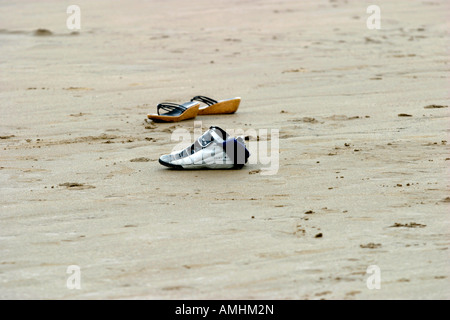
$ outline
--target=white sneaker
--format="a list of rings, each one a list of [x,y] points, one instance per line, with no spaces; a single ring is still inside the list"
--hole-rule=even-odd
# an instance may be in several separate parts
[[[245,145],[244,141],[241,137],[235,138],[230,137],[224,130],[216,126],[212,126],[209,130],[205,132],[202,136],[198,138],[196,142],[189,147],[183,150],[174,152],[170,154],[161,156],[158,163],[168,167],[182,169],[198,169],[202,168],[215,169],[219,169],[242,168],[247,161],[250,155]]]

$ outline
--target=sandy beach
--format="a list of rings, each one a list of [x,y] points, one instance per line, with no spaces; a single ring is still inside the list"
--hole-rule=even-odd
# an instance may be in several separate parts
[[[0,2],[0,299],[420,299],[450,299],[450,227],[450,163],[449,2],[444,0],[420,1],[244,1],[195,0],[47,1],[4,1]],[[260,160],[260,148],[242,170],[172,170],[159,165],[158,159],[178,145],[177,132],[199,133],[214,125],[249,135],[249,142],[277,156],[270,164]],[[147,113],[156,113],[156,105],[163,101],[181,103],[199,94],[218,99],[243,98],[236,114],[203,116],[176,123],[145,123]],[[366,8],[374,3],[381,8],[381,29],[368,29]],[[81,29],[68,29],[66,8],[74,3],[80,7]],[[68,288],[68,266],[78,266],[81,288]],[[380,288],[371,288],[369,266],[378,268]],[[262,134],[268,131],[267,144]]]

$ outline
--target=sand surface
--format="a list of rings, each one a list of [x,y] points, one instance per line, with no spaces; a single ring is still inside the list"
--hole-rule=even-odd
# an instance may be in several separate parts
[[[366,28],[368,1],[212,1],[208,0],[138,1],[75,1],[81,7],[81,31],[74,33],[66,27],[68,1],[1,1],[0,6],[0,299],[450,299],[449,166],[449,34],[449,1],[376,1],[381,9],[381,31]],[[159,101],[184,102],[196,94],[223,99],[239,96],[243,99],[237,114],[196,117],[203,131],[213,124],[229,130],[279,131],[279,166],[272,175],[263,174],[269,165],[257,159],[238,171],[173,171],[161,166],[157,160],[179,143],[172,134],[184,129],[194,133],[194,120],[170,124],[145,124],[146,114],[155,112]],[[80,266],[81,290],[66,288],[69,265]],[[367,267],[379,266],[381,289],[369,289]],[[269,136],[268,150],[276,138]]]

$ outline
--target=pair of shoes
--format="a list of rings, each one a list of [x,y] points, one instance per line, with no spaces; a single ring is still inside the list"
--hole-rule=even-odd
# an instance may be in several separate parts
[[[170,168],[181,169],[199,169],[203,168],[212,169],[239,169],[243,167],[249,158],[250,154],[245,145],[243,137],[233,138],[222,129],[216,126],[212,126],[189,147],[183,150],[174,152],[160,157],[159,163]]]
[[[156,122],[177,122],[194,118],[198,115],[230,114],[236,112],[240,104],[241,98],[238,97],[231,99],[217,101],[211,98],[203,96],[195,96],[188,102],[180,104],[164,102],[157,105],[157,114],[148,114],[147,117]],[[161,110],[167,111],[161,114]],[[204,104],[201,108],[200,103]]]

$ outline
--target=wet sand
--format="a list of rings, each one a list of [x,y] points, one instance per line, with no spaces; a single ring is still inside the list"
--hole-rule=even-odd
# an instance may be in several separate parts
[[[0,298],[5,299],[449,299],[449,136],[448,1],[377,2],[381,9],[381,31],[366,28],[368,2],[354,1],[224,1],[131,1],[76,1],[81,9],[81,30],[74,32],[66,28],[67,4],[56,1],[0,3],[0,197]],[[143,122],[147,113],[154,113],[159,101],[184,102],[197,94],[219,99],[243,97],[237,114],[196,117],[204,131],[211,125],[244,131],[279,130],[279,167],[273,175],[263,174],[268,165],[255,160],[241,170],[177,171],[164,168],[156,160],[180,142],[171,140],[176,129],[194,132],[194,119],[173,124]],[[81,267],[81,289],[68,290],[66,283],[70,264]],[[373,264],[380,268],[381,289],[369,289],[367,268]]]

